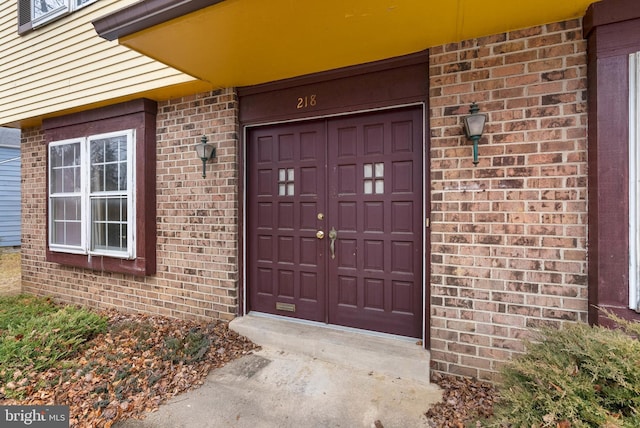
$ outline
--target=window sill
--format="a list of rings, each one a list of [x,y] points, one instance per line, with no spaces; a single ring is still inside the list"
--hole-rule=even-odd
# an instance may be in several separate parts
[[[100,271],[104,271],[128,274],[136,276],[147,276],[155,274],[155,263],[151,263],[148,259],[139,257],[133,260],[115,258],[104,256],[91,256],[79,254],[63,253],[47,250],[47,261],[61,264],[71,266]]]

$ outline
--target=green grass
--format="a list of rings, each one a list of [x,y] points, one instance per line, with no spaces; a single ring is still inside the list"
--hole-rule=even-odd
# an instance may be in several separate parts
[[[72,356],[82,349],[87,342],[98,334],[107,331],[107,319],[82,308],[58,305],[49,299],[32,296],[20,295],[0,297],[0,384],[5,384],[16,378],[15,373],[23,370],[44,371],[61,363],[64,359]]]

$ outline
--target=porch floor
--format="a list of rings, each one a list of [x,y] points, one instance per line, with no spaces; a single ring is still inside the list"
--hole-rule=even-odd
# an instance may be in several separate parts
[[[251,313],[233,320],[229,324],[229,328],[248,338],[258,345],[304,355],[346,367],[386,375],[391,377],[416,381],[425,384],[430,384],[430,353],[419,344],[418,339],[401,338],[386,335],[382,336],[311,323]]]

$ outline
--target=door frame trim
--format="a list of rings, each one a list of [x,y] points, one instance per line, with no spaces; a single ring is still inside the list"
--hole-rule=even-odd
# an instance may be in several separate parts
[[[422,197],[421,195],[423,225],[422,246],[423,257],[422,262],[422,331],[421,338],[425,349],[429,347],[429,334],[427,322],[429,318],[429,311],[430,284],[428,274],[430,270],[428,265],[430,252],[429,243],[429,234],[430,230],[425,223],[430,203],[428,189],[429,179],[428,168],[427,131],[428,126],[427,115],[427,104],[421,101],[403,104],[316,116],[303,117],[286,120],[279,120],[268,122],[241,125],[241,182],[240,189],[241,197],[240,216],[242,236],[241,243],[241,268],[239,272],[241,277],[239,282],[241,295],[240,299],[241,303],[238,315],[243,316],[249,313],[248,309],[247,258],[247,220],[246,216],[247,210],[247,179],[246,174],[248,169],[246,144],[248,132],[252,129],[265,126],[285,124],[327,119],[394,110],[410,107],[420,107],[422,111]],[[334,328],[338,327],[350,328],[338,325],[326,324]]]
[[[239,102],[238,120],[240,125],[238,179],[238,230],[243,234],[238,244],[238,297],[238,316],[247,313],[246,272],[247,265],[246,236],[246,184],[246,144],[247,128],[265,125],[327,118],[421,105],[423,112],[423,193],[422,197],[424,229],[423,238],[423,289],[422,344],[424,348],[430,348],[431,244],[430,228],[426,223],[431,206],[429,95],[429,49],[404,56],[287,79],[254,86],[236,88],[236,92]],[[313,93],[321,95],[316,106],[299,109],[295,103],[297,98]]]

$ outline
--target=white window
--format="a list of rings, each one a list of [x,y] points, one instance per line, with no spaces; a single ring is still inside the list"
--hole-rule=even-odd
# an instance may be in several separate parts
[[[629,308],[640,312],[640,170],[640,165],[640,51],[629,56],[629,127],[629,300]]]
[[[49,247],[53,251],[127,258],[135,258],[135,235],[134,166],[135,162],[134,143],[134,130],[129,130],[75,139],[53,142],[49,146]]]
[[[71,12],[98,0],[30,0],[31,14],[31,20],[34,27],[40,25],[60,16]]]

